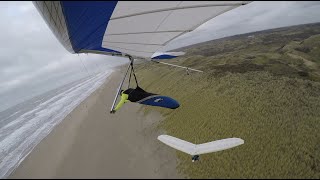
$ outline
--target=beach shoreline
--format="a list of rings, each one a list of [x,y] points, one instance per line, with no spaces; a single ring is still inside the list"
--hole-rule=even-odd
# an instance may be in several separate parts
[[[174,151],[157,140],[157,136],[163,133],[156,126],[163,118],[160,113],[156,111],[152,111],[145,115],[141,109],[142,105],[134,103],[127,103],[115,114],[109,113],[113,99],[120,81],[123,76],[123,69],[117,68],[109,77],[108,75],[106,82],[82,102],[59,124],[52,130],[48,136],[44,138],[9,176],[8,179],[25,178],[182,178],[176,171],[177,159]]]

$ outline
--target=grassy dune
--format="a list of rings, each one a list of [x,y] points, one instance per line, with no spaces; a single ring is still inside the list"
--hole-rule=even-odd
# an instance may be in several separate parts
[[[177,151],[179,162],[178,169],[189,178],[320,178],[320,75],[319,71],[320,55],[320,24],[277,29],[237,36],[226,39],[207,42],[184,48],[188,55],[167,62],[204,70],[204,73],[193,72],[189,75],[181,69],[153,63],[140,64],[136,66],[137,75],[142,87],[148,91],[173,97],[180,102],[181,106],[175,110],[166,109],[158,107],[146,107],[142,109],[147,113],[151,109],[160,111],[166,119],[158,126],[166,130],[168,134],[197,144],[230,137],[238,137],[244,139],[245,144],[229,150],[203,155],[197,163],[191,163],[191,156]]]

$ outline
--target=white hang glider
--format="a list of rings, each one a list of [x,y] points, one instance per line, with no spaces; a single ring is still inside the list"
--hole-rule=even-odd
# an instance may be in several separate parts
[[[251,1],[34,1],[33,3],[45,21],[62,45],[71,53],[92,53],[116,56],[128,57],[131,62],[123,79],[120,84],[111,109],[112,111],[119,95],[128,71],[134,59],[140,59],[170,65],[172,64],[161,62],[158,60],[174,58],[184,53],[178,52],[164,52],[158,56],[153,55],[174,39],[188,32],[192,31],[209,20],[217,16],[240,6],[248,4]],[[194,71],[202,72],[202,71],[175,65],[174,66],[183,68]]]
[[[171,147],[181,151],[188,154],[192,156],[192,162],[199,160],[199,155],[209,153],[216,152],[228,149],[244,144],[244,140],[243,140],[239,138],[229,138],[210,142],[201,144],[195,144],[167,135],[160,135],[159,137],[158,135],[158,140]]]

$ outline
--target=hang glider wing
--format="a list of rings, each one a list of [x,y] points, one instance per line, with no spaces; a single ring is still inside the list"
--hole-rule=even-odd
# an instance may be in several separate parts
[[[183,34],[191,31],[207,21],[221,14],[231,10],[239,6],[249,3],[251,1],[34,1],[34,4],[52,31],[63,46],[72,53],[96,53],[121,56],[129,55],[136,58],[150,59],[159,50],[171,41]],[[155,57],[155,59],[167,58],[171,55],[165,55],[161,57]]]
[[[159,140],[165,144],[176,149],[188,154],[193,155],[194,155],[195,151],[195,147],[196,145],[192,143],[176,138],[168,135],[160,135],[159,137],[158,135],[158,140]]]
[[[186,153],[193,156],[194,155],[199,155],[214,152],[220,151],[232,148],[240,145],[244,143],[243,139],[237,138],[231,138],[214,141],[208,143],[200,144],[197,145],[168,135],[160,135],[157,139],[169,146]]]
[[[204,154],[214,152],[216,152],[232,148],[240,145],[244,143],[244,142],[242,139],[238,138],[226,138],[228,139],[224,139],[210,142],[202,144],[197,145],[195,154],[199,154],[197,155]]]

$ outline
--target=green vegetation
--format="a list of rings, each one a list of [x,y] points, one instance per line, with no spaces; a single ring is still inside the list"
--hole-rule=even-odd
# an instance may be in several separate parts
[[[320,58],[320,24],[311,24],[258,32],[221,39],[187,47],[182,50],[188,52],[186,56],[174,59],[167,62],[203,70],[204,73],[193,72],[188,76],[184,70],[159,64],[147,63],[137,65],[137,75],[142,87],[148,91],[173,97],[179,101],[181,105],[178,109],[173,110],[157,107],[150,107],[144,106],[143,110],[147,113],[151,110],[158,110],[165,116],[165,120],[160,123],[159,127],[165,129],[168,134],[197,144],[230,137],[238,137],[244,139],[245,144],[229,150],[203,155],[197,163],[191,163],[191,156],[177,151],[179,162],[178,168],[180,172],[190,178],[320,178],[320,72],[319,68]]]

